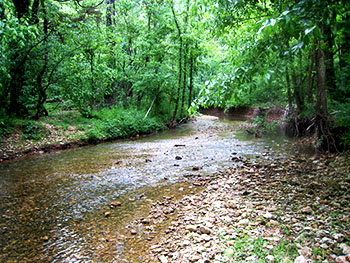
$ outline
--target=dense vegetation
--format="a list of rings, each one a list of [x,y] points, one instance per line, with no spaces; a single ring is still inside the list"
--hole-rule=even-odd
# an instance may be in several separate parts
[[[202,107],[272,106],[287,107],[294,125],[299,134],[306,130],[317,135],[319,148],[332,149],[350,147],[350,52],[350,5],[349,1],[281,0],[262,1],[176,0],[107,0],[103,1],[83,0],[5,0],[0,3],[0,104],[0,127],[3,134],[10,131],[12,126],[24,122],[17,119],[36,120],[46,116],[54,116],[58,112],[76,112],[87,120],[91,119],[98,129],[90,133],[91,138],[120,137],[162,128],[164,122],[171,125]],[[125,129],[114,112],[123,111],[129,123]]]

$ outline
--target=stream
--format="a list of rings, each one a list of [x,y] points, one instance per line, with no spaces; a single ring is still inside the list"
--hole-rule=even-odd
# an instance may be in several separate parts
[[[151,204],[164,196],[172,196],[177,199],[200,190],[192,185],[186,177],[193,174],[208,174],[234,166],[233,155],[241,156],[252,159],[262,159],[273,158],[274,154],[282,154],[286,156],[294,151],[291,146],[292,140],[287,138],[276,132],[261,139],[254,138],[237,129],[241,121],[227,120],[220,120],[215,117],[203,116],[173,130],[169,130],[135,140],[129,140],[107,143],[34,156],[29,156],[0,164],[0,262],[142,262],[141,255],[147,251],[144,245],[147,240],[137,240],[135,233],[130,234],[129,223],[136,218],[147,217]],[[111,203],[119,202],[120,206],[111,209]]]

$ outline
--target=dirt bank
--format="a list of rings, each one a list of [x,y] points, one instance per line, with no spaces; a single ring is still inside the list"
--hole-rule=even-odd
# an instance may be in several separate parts
[[[202,109],[201,112],[202,114],[216,116],[220,118],[226,118],[232,120],[241,120],[243,121],[252,119],[258,116],[266,115],[266,120],[269,122],[276,121],[280,121],[284,119],[285,115],[285,111],[286,110],[274,107],[270,108],[248,107],[240,106],[242,107],[231,108],[226,112],[220,108],[214,108]]]

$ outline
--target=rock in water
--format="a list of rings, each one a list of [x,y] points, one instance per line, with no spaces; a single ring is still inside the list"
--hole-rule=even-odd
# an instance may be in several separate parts
[[[196,171],[200,170],[200,167],[198,166],[193,166],[192,169],[194,171]]]
[[[117,201],[114,202],[109,204],[110,208],[112,208],[112,209],[118,206],[121,206],[121,203]]]

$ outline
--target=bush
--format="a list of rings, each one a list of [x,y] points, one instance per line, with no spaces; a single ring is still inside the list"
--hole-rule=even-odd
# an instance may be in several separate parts
[[[10,119],[7,115],[3,114],[0,113],[0,137],[3,137],[7,135],[11,132],[12,128],[12,124]]]
[[[335,125],[337,126],[334,128],[338,130],[336,135],[340,135],[341,136],[340,141],[340,145],[344,148],[342,149],[346,150],[350,149],[350,103],[348,100],[347,103],[339,103],[331,105],[331,107],[333,110],[333,114],[336,121]]]
[[[88,139],[93,140],[124,138],[135,136],[138,134],[147,134],[153,131],[157,131],[165,129],[165,126],[163,121],[157,118],[151,117],[144,118],[145,113],[134,109],[130,109],[116,108],[117,107],[109,109],[102,109],[101,111],[93,113],[94,119],[90,120],[93,122],[93,127],[88,129],[86,133]]]
[[[42,125],[39,124],[34,121],[29,120],[25,120],[22,124],[22,128],[23,136],[24,139],[32,140],[36,140],[40,139],[43,135]]]

